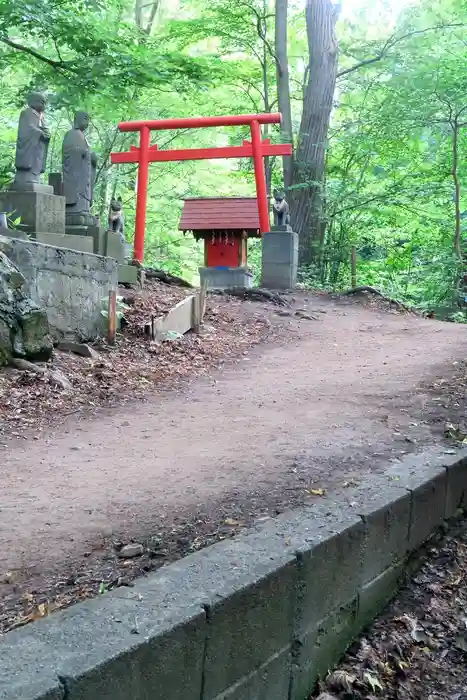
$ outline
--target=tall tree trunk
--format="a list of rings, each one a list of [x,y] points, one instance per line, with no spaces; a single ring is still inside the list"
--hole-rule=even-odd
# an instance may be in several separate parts
[[[275,11],[275,46],[278,102],[279,110],[282,115],[282,123],[281,128],[283,141],[286,143],[293,143],[293,134],[290,92],[288,59],[287,30],[288,0],[276,0]],[[293,169],[293,158],[290,156],[283,156],[283,168],[284,184],[286,189],[292,185]]]
[[[306,18],[309,53],[309,70],[296,156],[293,171],[293,185],[298,186],[291,200],[292,224],[300,238],[300,264],[310,264],[316,261],[319,256],[320,242],[324,240],[325,216],[323,197],[325,162],[328,132],[333,103],[338,63],[338,44],[335,32],[335,28],[340,6],[333,4],[331,0],[307,0]]]
[[[261,62],[263,77],[264,112],[267,113],[271,111],[270,104],[269,75],[268,77],[268,60],[269,56],[266,42],[267,40],[267,20],[265,19],[267,15],[267,0],[264,0],[263,5],[263,13],[264,21],[262,24],[262,32],[261,36],[263,41],[262,64]],[[270,194],[272,174],[271,162],[269,157],[265,157],[264,162],[267,192]],[[269,138],[269,125],[263,125],[263,138]]]
[[[270,91],[268,68],[270,58],[268,36],[268,24],[267,20],[269,12],[269,0],[263,0],[262,8],[262,12],[255,11],[254,14],[256,20],[257,32],[262,44],[262,49],[260,62],[262,73],[263,91],[262,89],[263,96],[264,112],[268,114],[271,110]],[[266,157],[264,161],[266,185],[268,194],[270,193],[272,176],[272,165],[270,157]],[[269,138],[269,125],[265,124],[262,128],[262,132],[263,138]]]
[[[459,123],[459,114],[449,121],[452,129],[452,168],[451,172],[454,185],[454,202],[455,224],[453,240],[453,247],[462,269],[462,273],[456,283],[453,292],[453,299],[454,303],[465,308],[465,299],[467,295],[467,290],[465,270],[466,259],[462,249],[461,236],[462,231],[461,206],[461,184],[459,176],[459,139],[461,126],[466,126]]]
[[[459,152],[459,134],[460,128],[456,117],[451,123],[453,133],[452,138],[452,175],[454,186],[455,228],[453,242],[454,249],[456,254],[459,259],[462,259],[461,240],[461,210],[460,206],[461,194],[461,188],[458,170]]]
[[[157,13],[161,4],[161,0],[135,0],[135,6],[134,11],[135,19],[135,23],[143,32],[149,36],[151,35],[155,21]],[[148,12],[146,12],[147,8],[150,8]]]

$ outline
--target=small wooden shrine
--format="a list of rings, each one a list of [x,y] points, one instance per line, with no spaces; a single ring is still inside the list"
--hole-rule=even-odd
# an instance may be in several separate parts
[[[204,260],[205,268],[225,269],[230,268],[247,268],[247,238],[261,237],[257,198],[253,197],[213,197],[211,198],[191,198],[185,199],[179,230],[192,233],[196,240],[204,239]]]

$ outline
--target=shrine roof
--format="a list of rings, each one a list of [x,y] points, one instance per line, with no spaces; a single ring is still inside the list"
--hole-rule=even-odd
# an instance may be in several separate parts
[[[178,230],[187,231],[213,231],[234,230],[259,232],[260,226],[257,199],[253,197],[222,197],[200,198],[188,198],[184,200],[184,206]]]

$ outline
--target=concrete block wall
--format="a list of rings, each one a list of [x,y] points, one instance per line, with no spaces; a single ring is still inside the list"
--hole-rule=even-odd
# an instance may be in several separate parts
[[[102,334],[103,320],[101,313],[103,298],[107,298],[109,290],[117,288],[118,281],[117,264],[115,260],[91,254],[31,241],[0,236],[0,249],[22,273],[26,280],[28,293],[35,302],[46,309],[52,334],[57,341],[65,336],[88,340]]]
[[[292,511],[238,537],[189,556],[137,582],[133,588],[121,588],[5,635],[0,644],[0,699],[5,700],[199,700],[305,700],[319,677],[334,665],[350,643],[396,593],[404,577],[409,555],[467,500],[467,450],[451,458],[434,451],[390,465],[383,473],[370,476],[364,488],[346,492],[345,502],[330,501]]]

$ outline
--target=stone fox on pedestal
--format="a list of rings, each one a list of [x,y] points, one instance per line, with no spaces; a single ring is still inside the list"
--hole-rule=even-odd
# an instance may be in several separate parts
[[[118,196],[118,199],[112,199],[110,204],[108,221],[109,229],[120,234],[121,237],[124,241],[124,218],[122,204],[122,198]]]
[[[290,219],[289,206],[285,198],[284,192],[280,190],[274,190],[273,195],[272,203],[274,220],[274,226],[286,226],[290,225]]]

